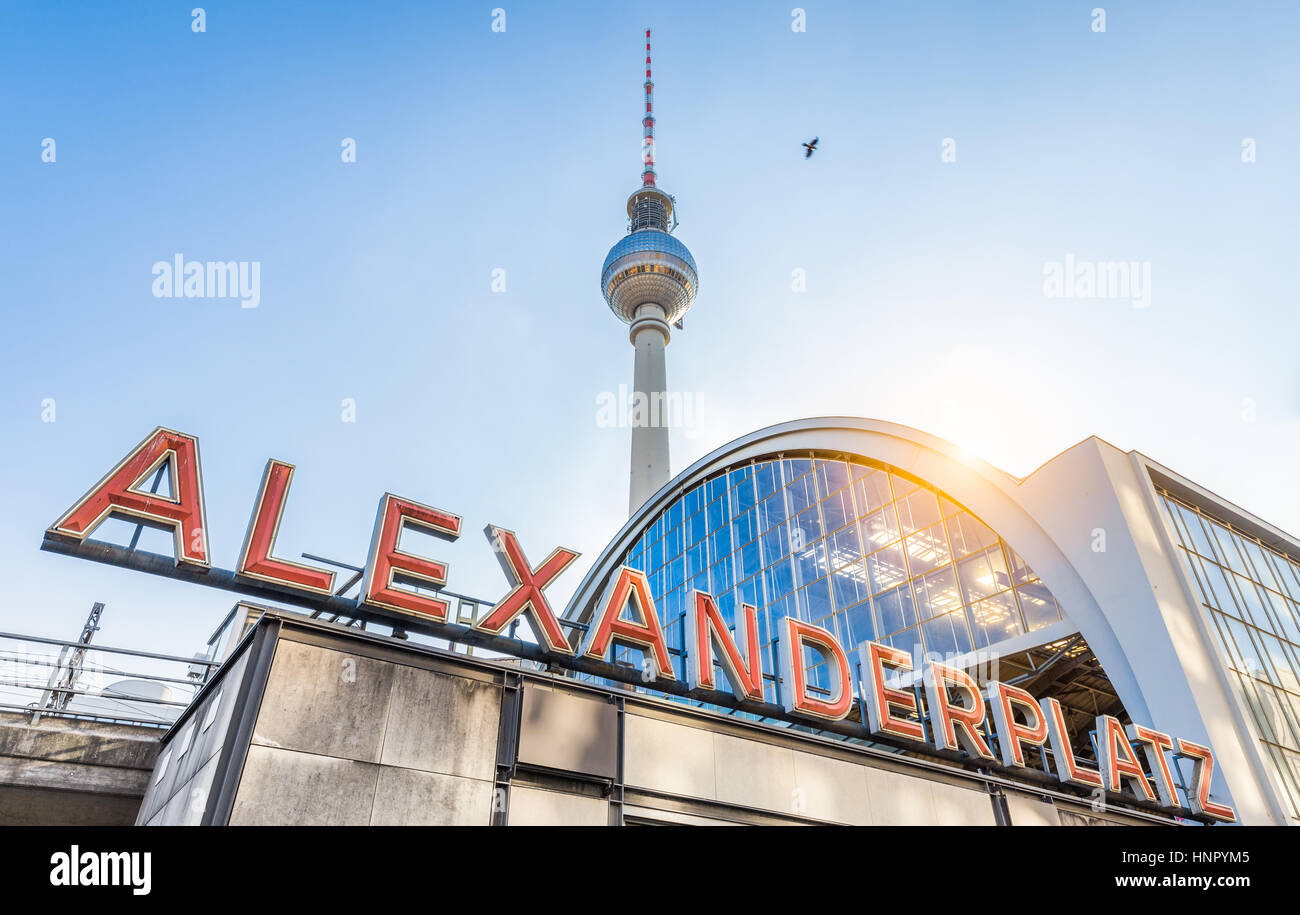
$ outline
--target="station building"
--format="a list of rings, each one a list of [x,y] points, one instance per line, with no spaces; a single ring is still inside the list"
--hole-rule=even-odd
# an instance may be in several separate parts
[[[222,663],[166,734],[137,819],[141,824],[310,823],[624,824],[635,823],[1062,824],[1157,823],[1230,819],[1249,824],[1291,824],[1300,813],[1300,541],[1139,453],[1088,438],[1019,480],[917,429],[868,419],[831,417],[785,423],[745,435],[672,476],[666,424],[632,423],[628,520],[596,560],[562,615],[564,650],[491,641],[519,657],[483,656],[474,613],[426,644],[396,626],[392,637],[267,606],[240,604],[210,661]],[[791,619],[816,628],[853,658],[864,644],[907,653],[917,671],[937,658],[981,686],[1004,683],[1059,706],[1058,740],[1012,769],[879,739],[863,711],[862,667],[840,688],[847,660],[830,676],[828,655],[803,656]],[[698,298],[699,265],[676,233],[676,199],[659,185],[650,40],[646,31],[641,185],[626,199],[627,227],[601,265],[600,292],[634,347],[633,386],[638,402],[654,403],[668,394],[666,347]],[[390,586],[395,539],[380,549],[389,498],[385,495],[359,599],[332,592],[333,575],[269,557],[292,466],[270,462],[238,570],[211,570],[205,545],[176,534],[177,560],[85,546],[107,503],[83,501],[48,532],[45,547],[265,597],[264,582],[320,579],[305,604],[375,616],[420,602],[408,592],[374,599],[372,574]],[[723,627],[735,635],[742,607],[754,607],[763,699],[727,705],[692,690],[673,690],[702,655],[686,636],[697,591],[713,596]],[[1067,757],[1098,767],[1111,744],[1112,724],[1150,727],[1182,739],[1147,761],[1172,803],[1153,805],[1112,790],[1091,792],[1057,778]],[[618,641],[594,663],[584,635],[608,622],[610,586],[633,576],[657,611],[654,657],[635,639]],[[781,714],[792,681],[803,695],[854,693],[849,718],[865,722],[858,731]],[[186,514],[138,490],[119,491],[129,513],[182,533]],[[202,514],[196,440],[160,428],[151,455],[191,454],[191,512]],[[428,529],[459,533],[460,518],[410,502]],[[270,576],[246,566],[255,523],[262,536],[259,557],[279,570]],[[917,714],[935,714],[915,683]],[[282,500],[263,517],[258,514],[272,489]],[[1208,802],[1233,815],[1200,818]],[[415,577],[437,582],[434,565]]]
[[[596,560],[563,614],[567,625],[585,626],[614,573],[627,565],[646,574],[676,666],[685,658],[684,603],[693,589],[711,593],[729,624],[741,603],[757,606],[768,702],[775,702],[782,670],[778,622],[790,615],[833,632],[846,649],[877,641],[1059,700],[1078,757],[1095,760],[1097,715],[1147,723],[1214,749],[1212,796],[1248,824],[1291,824],[1300,816],[1300,685],[1300,542],[1145,456],[1091,437],[1019,480],[915,429],[867,419],[837,417],[792,422],[754,432],[705,456],[644,502]],[[451,823],[502,824],[775,823],[1061,825],[1177,822],[1151,809],[1051,781],[1046,757],[1022,778],[966,764],[558,668],[404,641],[245,602],[222,648],[226,661],[167,735],[140,811],[139,823]],[[621,645],[612,658],[634,670],[643,663],[636,645]],[[1175,754],[1171,763],[1182,792],[1191,771]],[[807,670],[811,690],[826,687],[815,665]]]

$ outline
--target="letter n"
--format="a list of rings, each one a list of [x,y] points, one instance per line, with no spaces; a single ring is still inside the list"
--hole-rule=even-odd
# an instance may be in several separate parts
[[[716,689],[714,670],[715,651],[733,692],[737,697],[761,701],[764,695],[756,607],[742,604],[737,636],[746,646],[743,657],[711,595],[701,591],[694,591],[692,611],[686,614],[686,677],[689,688]]]

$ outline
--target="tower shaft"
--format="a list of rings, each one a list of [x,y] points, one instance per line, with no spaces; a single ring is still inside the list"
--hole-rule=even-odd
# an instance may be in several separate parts
[[[627,200],[628,234],[610,249],[601,271],[601,292],[613,313],[630,326],[629,337],[635,352],[633,388],[629,502],[630,515],[670,481],[669,448],[670,400],[667,387],[665,349],[670,340],[671,326],[679,323],[696,298],[698,283],[696,265],[688,247],[672,235],[676,226],[674,198],[658,187],[654,151],[655,123],[650,47],[651,30],[646,30],[642,167],[642,184]]]
[[[630,516],[670,480],[669,421],[666,374],[666,346],[671,335],[663,307],[652,304],[639,305],[636,319],[631,326],[629,336],[635,351],[629,502]]]

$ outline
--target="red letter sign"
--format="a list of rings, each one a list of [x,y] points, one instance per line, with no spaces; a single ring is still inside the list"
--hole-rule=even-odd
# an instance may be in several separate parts
[[[1102,779],[1099,771],[1083,765],[1078,762],[1069,741],[1069,735],[1063,710],[1058,699],[1049,697],[1039,701],[1048,727],[1050,745],[1054,761],[1057,778],[1064,783],[1093,788],[1102,788]]]
[[[715,688],[714,665],[715,646],[733,693],[739,698],[763,699],[762,671],[756,619],[756,607],[742,604],[742,618],[738,623],[738,636],[746,645],[746,654],[742,656],[712,597],[705,592],[694,591],[693,610],[685,615],[686,649],[686,680],[690,688]]]
[[[925,686],[934,746],[941,750],[962,750],[971,755],[990,760],[995,759],[981,732],[985,714],[985,706],[977,684],[965,671],[936,662],[930,662],[926,669]],[[965,699],[961,704],[954,702],[948,694],[950,685]]]
[[[1233,808],[1210,800],[1211,783],[1215,765],[1213,753],[1209,747],[1179,738],[1177,742],[1179,754],[1194,759],[1192,781],[1194,786],[1188,793],[1189,805],[1193,812],[1226,822],[1236,822],[1236,816]]]
[[[992,680],[987,687],[987,695],[1003,764],[1009,767],[1026,767],[1023,745],[1043,747],[1048,739],[1048,726],[1044,715],[1033,696],[1023,689]],[[1014,711],[1017,707],[1021,710],[1028,723],[1023,725],[1015,720]]]
[[[829,720],[841,720],[849,714],[852,698],[848,664],[844,651],[831,632],[787,615],[785,621],[787,676],[782,678],[782,701],[786,711]],[[831,693],[833,698],[828,701],[813,697],[808,693],[804,660],[804,648],[809,645],[821,654],[829,668],[833,663],[834,669],[829,678],[835,686]]]
[[[1136,745],[1140,746],[1150,769],[1160,803],[1165,806],[1174,807],[1179,806],[1174,783],[1164,751],[1173,749],[1173,741],[1170,735],[1139,725],[1130,724],[1126,729],[1127,736]]]
[[[644,655],[656,668],[655,678],[671,680],[676,679],[647,579],[643,572],[623,566],[607,589],[599,611],[582,642],[581,655],[604,658],[612,642],[628,643],[645,650]],[[623,612],[629,605],[629,600],[639,618],[639,622],[621,619]]]
[[[864,642],[859,650],[862,658],[862,672],[866,680],[863,691],[867,710],[868,727],[872,733],[921,741],[926,740],[922,722],[894,715],[895,709],[914,714],[918,713],[916,698],[912,692],[888,687],[885,683],[885,664],[898,671],[911,671],[913,667],[911,656],[907,651],[875,642]]]
[[[513,588],[476,627],[496,635],[521,613],[527,613],[527,620],[536,639],[549,650],[570,655],[573,651],[542,590],[578,557],[578,553],[558,547],[534,571],[530,568],[513,532],[489,525],[485,529],[485,534],[496,550],[501,566]]]
[[[238,575],[326,595],[332,595],[335,573],[288,560],[273,557],[272,553],[294,471],[294,466],[271,458],[266,466],[236,571]]]
[[[398,547],[401,532],[408,523],[446,540],[454,540],[460,535],[461,517],[386,493],[380,503],[361,592],[364,602],[402,613],[446,621],[448,602],[396,586],[395,579],[399,576],[442,587],[446,582],[446,564],[401,551]]]
[[[160,427],[133,450],[50,528],[49,532],[83,541],[110,515],[127,516],[152,526],[170,530],[174,535],[176,563],[205,567],[210,566],[197,438]],[[164,461],[168,464],[172,495],[164,496],[140,491],[145,478],[156,472]]]
[[[1119,794],[1122,789],[1122,779],[1127,779],[1140,790],[1133,792],[1148,801],[1155,801],[1155,796],[1135,753],[1126,736],[1118,719],[1110,715],[1101,715],[1096,718],[1100,770],[1107,790]]]

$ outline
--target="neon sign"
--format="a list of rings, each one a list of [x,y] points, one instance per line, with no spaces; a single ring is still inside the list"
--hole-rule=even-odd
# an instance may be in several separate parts
[[[544,592],[580,555],[562,546],[532,567],[513,532],[489,523],[484,532],[499,557],[510,590],[486,615],[467,625],[448,622],[449,603],[436,594],[449,581],[447,563],[400,549],[401,532],[414,528],[451,542],[460,537],[461,516],[386,492],[380,499],[354,612],[408,625],[416,620],[435,635],[606,677],[952,759],[1029,780],[1043,779],[1210,821],[1234,822],[1235,810],[1209,796],[1216,761],[1209,747],[1104,714],[1096,717],[1097,761],[1095,768],[1074,755],[1060,703],[995,680],[981,686],[965,669],[930,660],[918,671],[907,651],[871,641],[859,645],[857,671],[833,632],[791,616],[780,621],[780,705],[765,703],[756,607],[742,604],[734,636],[709,593],[694,591],[685,619],[684,679],[679,678],[646,574],[625,565],[614,572],[580,638],[570,637]],[[265,592],[311,606],[340,601],[332,571],[275,556],[276,542],[295,468],[274,458],[268,461],[255,499],[236,570],[224,573],[211,567],[197,438],[158,427],[48,529],[44,547],[137,568],[130,550],[99,544],[100,552],[79,552],[95,529],[110,516],[123,517],[173,534],[176,577],[239,591]],[[607,659],[615,644],[641,651],[646,667],[636,678]],[[818,691],[807,680],[806,652],[814,652],[826,666],[832,688]],[[1193,764],[1183,808],[1168,757],[1170,753]],[[145,492],[141,486],[165,464],[173,481],[169,495]],[[516,620],[528,625],[536,644],[500,636]],[[923,690],[906,689],[899,679],[920,673]],[[1029,752],[1038,750],[1045,772],[1029,766]],[[166,575],[159,563],[145,569]],[[716,681],[719,667],[728,690]]]

